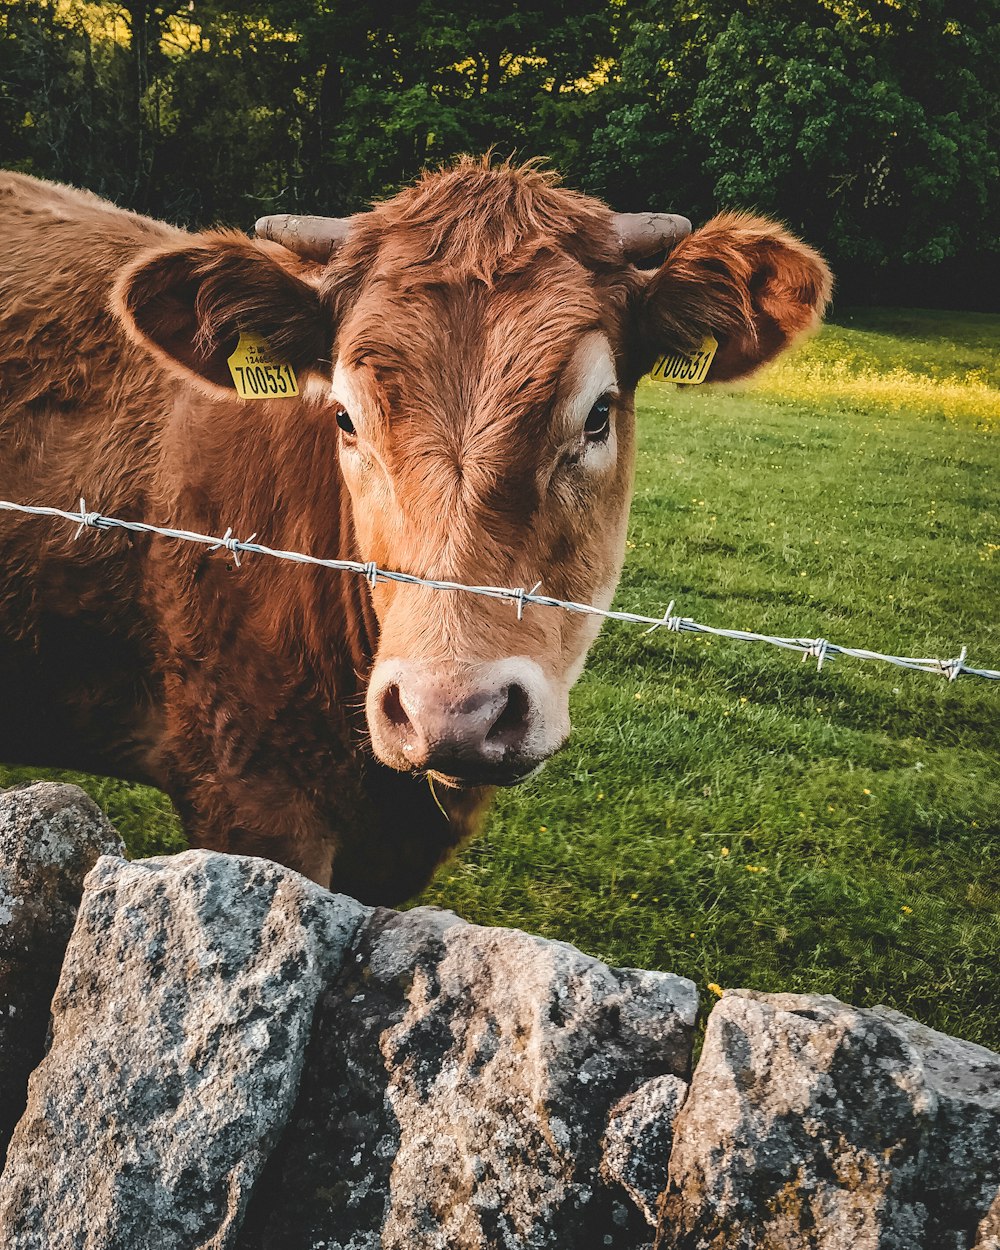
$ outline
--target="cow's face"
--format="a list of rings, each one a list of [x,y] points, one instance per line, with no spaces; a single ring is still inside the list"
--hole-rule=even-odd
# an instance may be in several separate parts
[[[223,236],[137,264],[119,286],[122,314],[162,356],[192,370],[201,383],[230,398],[225,358],[239,329],[256,330],[308,376],[308,395],[329,414],[331,449],[351,498],[358,556],[383,568],[461,584],[518,587],[602,608],[610,603],[620,571],[633,473],[635,384],[659,351],[694,346],[710,330],[721,342],[713,376],[724,379],[748,373],[813,323],[830,290],[820,258],[768,222],[722,217],[680,244],[657,271],[644,273],[622,259],[604,206],[564,191],[535,173],[466,164],[424,182],[360,218],[347,242],[326,267],[309,270],[284,250]],[[528,604],[519,617],[515,602],[379,580],[372,593],[380,634],[367,691],[366,712],[374,753],[394,769],[425,771],[450,785],[511,784],[530,774],[562,744],[569,730],[568,697],[600,624],[597,617]]]
[[[363,282],[339,325],[332,393],[339,417],[340,465],[351,495],[359,550],[382,566],[456,583],[531,588],[540,583],[544,595],[607,607],[621,567],[633,467],[633,379],[622,356],[626,292],[612,279],[602,288],[579,262],[559,252],[512,259],[508,271],[487,282],[459,271],[443,279],[397,267]],[[379,758],[397,768],[427,768],[445,780],[511,783],[526,776],[561,745],[569,730],[568,695],[598,628],[597,618],[529,605],[519,618],[514,602],[384,582],[373,593],[381,637],[365,705],[372,741]]]

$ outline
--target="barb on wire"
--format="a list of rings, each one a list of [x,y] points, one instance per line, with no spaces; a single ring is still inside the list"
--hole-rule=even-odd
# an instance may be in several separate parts
[[[102,519],[99,513],[87,511],[85,499],[81,496],[79,502],[80,511],[79,514],[79,525],[73,537],[74,541],[79,539],[85,528],[99,528],[99,524]]]
[[[240,551],[245,550],[245,545],[252,542],[257,536],[256,532],[246,540],[241,542],[233,536],[232,527],[227,527],[224,535],[215,545],[208,548],[209,552],[225,549],[232,554],[235,567],[241,568]]]
[[[808,649],[803,652],[802,663],[811,656],[817,660],[817,671],[821,671],[829,650],[830,645],[826,639],[822,638],[817,638]]]
[[[965,669],[965,661],[967,653],[967,648],[963,646],[959,658],[951,660],[939,662],[941,671],[947,678],[949,683],[954,682],[957,678]]]
[[[522,587],[513,592],[513,597],[516,602],[516,609],[518,622],[523,619],[523,612],[526,601],[530,601],[531,597],[535,594],[542,584],[541,580],[538,580],[529,592]]]
[[[656,622],[648,629],[644,631],[646,635],[652,634],[658,629],[663,627],[672,632],[680,632],[681,624],[685,618],[671,616],[675,605],[675,601],[671,600],[662,619]]]
[[[647,634],[664,627],[669,631],[703,634],[739,641],[762,643],[802,653],[802,658],[815,657],[819,670],[831,656],[842,655],[866,661],[880,661],[908,669],[944,675],[950,683],[964,674],[1000,682],[1000,670],[975,668],[966,663],[967,649],[964,645],[957,659],[901,657],[865,649],[840,646],[822,638],[792,638],[706,625],[672,614],[675,604],[672,600],[662,618],[614,610],[537,594],[541,581],[531,589],[471,585],[382,569],[376,563],[318,557],[302,553],[272,548],[254,541],[256,533],[246,540],[237,540],[229,527],[221,537],[142,522],[123,520],[88,510],[81,496],[79,512],[0,501],[0,510],[35,516],[61,519],[77,526],[76,539],[87,528],[150,534],[205,546],[211,551],[226,549],[239,566],[239,554],[256,554],[290,562],[357,574],[365,578],[373,590],[379,581],[390,581],[514,602],[519,621],[527,604],[650,626]]]

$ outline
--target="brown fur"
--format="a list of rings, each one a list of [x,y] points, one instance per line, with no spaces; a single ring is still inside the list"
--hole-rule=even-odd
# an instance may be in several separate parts
[[[654,276],[620,263],[604,205],[561,188],[549,174],[465,160],[374,208],[325,271],[305,264],[281,248],[218,232],[194,236],[118,209],[89,194],[13,174],[0,175],[6,245],[0,268],[0,498],[71,505],[81,494],[106,513],[211,532],[257,533],[269,544],[468,581],[531,585],[543,575],[546,594],[591,600],[615,582],[633,473],[632,389],[655,351],[693,342],[712,327],[722,342],[715,375],[724,379],[754,368],[814,321],[830,289],[823,262],[777,227],[753,218],[721,217],[683,243]],[[384,584],[371,595],[361,579],[249,557],[238,570],[224,556],[160,540],[86,532],[77,542],[65,526],[3,515],[0,530],[0,759],[99,771],[154,783],[172,795],[193,844],[272,857],[369,901],[395,902],[419,890],[443,856],[473,829],[490,795],[484,788],[431,792],[426,780],[383,767],[368,748],[363,706],[368,673],[379,653],[445,660],[526,655],[556,673],[576,667],[595,633],[588,619],[534,609],[519,626],[511,605]],[[554,398],[576,343],[597,328],[611,341],[622,389],[616,416],[618,463],[599,482],[575,473],[553,421]],[[328,377],[335,354],[355,370],[372,414],[355,468],[345,468],[332,397],[245,403],[233,397],[224,363],[241,328],[261,332],[298,367],[304,392]]]
[[[789,346],[798,336],[815,329],[831,295],[832,279],[820,255],[775,223],[746,214],[729,212],[720,215],[678,245],[650,283],[647,295],[647,353],[650,358],[662,351],[662,343],[675,343],[690,349],[711,332],[720,343],[707,380],[719,383],[747,375]]]

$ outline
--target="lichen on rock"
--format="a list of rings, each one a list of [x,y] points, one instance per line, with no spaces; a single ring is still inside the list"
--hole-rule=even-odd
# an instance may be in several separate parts
[[[960,1250],[969,1248],[1000,1184],[1000,1055],[930,1030],[887,1008],[856,1009],[827,996],[764,993],[729,990],[709,1018],[704,1047],[687,1100],[677,1119],[657,1244],[670,1250]]]
[[[28,1077],[44,1055],[51,999],[57,983],[63,958],[76,919],[85,876],[102,854],[123,855],[122,841],[94,802],[76,786],[45,782],[0,792],[0,1163],[4,1156],[10,1135],[26,1104]]]
[[[90,874],[53,1003],[53,1045],[30,1081],[28,1106],[12,1138],[8,1164],[0,1181],[0,1243],[24,1250],[60,1250],[84,1246],[112,1250],[222,1250],[234,1242],[252,1188],[293,1106],[317,997],[332,977],[367,910],[269,861],[195,851],[134,863],[103,857]]]
[[[622,1097],[654,1076],[687,1074],[697,998],[693,983],[667,974],[613,969],[569,946],[520,932],[471,926],[450,913],[420,908],[403,914],[380,912],[360,931],[352,959],[322,1001],[297,1109],[250,1211],[241,1248],[357,1250],[370,1244],[388,1250],[485,1250],[491,1246],[531,1249],[584,1244],[638,1246],[650,1238],[646,1222],[625,1193],[602,1175],[602,1140],[610,1110]]]

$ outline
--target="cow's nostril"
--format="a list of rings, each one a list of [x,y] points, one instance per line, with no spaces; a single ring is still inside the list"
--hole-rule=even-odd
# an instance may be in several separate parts
[[[411,725],[411,720],[404,707],[401,699],[399,685],[392,683],[385,688],[382,697],[382,711],[389,723],[396,727],[405,727]]]
[[[528,694],[520,685],[515,683],[508,686],[506,702],[502,710],[486,734],[486,741],[514,745],[520,743],[527,728],[530,706]]]

